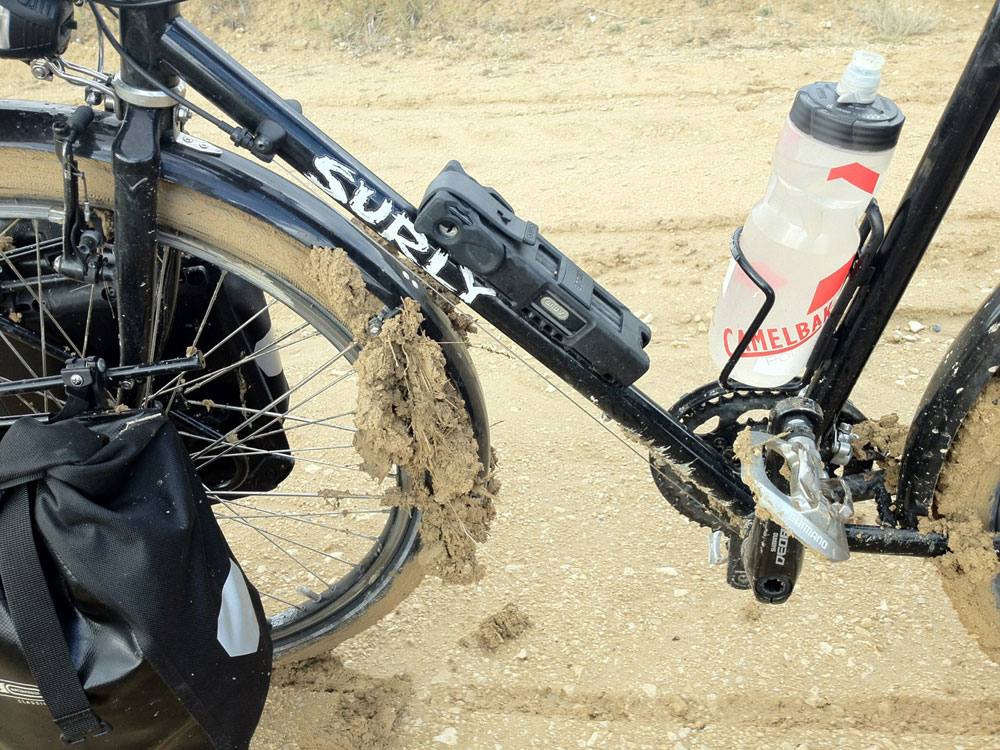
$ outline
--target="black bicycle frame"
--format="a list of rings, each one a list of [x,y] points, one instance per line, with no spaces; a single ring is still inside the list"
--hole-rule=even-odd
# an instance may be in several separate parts
[[[735,469],[720,454],[634,386],[623,388],[600,377],[531,325],[414,228],[415,207],[270,89],[177,14],[176,5],[145,9],[121,9],[124,48],[169,86],[179,77],[251,133],[278,133],[274,152],[401,253],[431,275],[641,440],[650,442],[670,462],[680,465],[696,490],[707,493],[730,513],[725,530],[738,535],[739,519],[753,512],[754,500]],[[806,393],[820,403],[830,425],[849,395],[918,264],[1000,106],[1000,2],[990,18],[873,263],[872,283],[858,292],[836,330],[830,356],[819,364]],[[927,556],[944,553],[947,541],[941,536],[919,534],[914,530],[847,525],[851,550]],[[151,122],[141,107],[128,106],[123,129],[122,145],[129,143],[128,134],[165,128],[164,121]],[[118,206],[122,215],[148,221],[150,205],[155,207],[155,194],[127,195]],[[123,77],[126,83],[145,89],[149,86],[125,66]],[[149,340],[148,330],[135,335]],[[688,484],[677,491],[690,492]]]

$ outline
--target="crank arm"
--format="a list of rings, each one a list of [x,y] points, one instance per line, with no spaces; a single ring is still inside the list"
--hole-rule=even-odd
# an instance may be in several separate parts
[[[768,476],[765,466],[765,455],[768,450],[778,452],[789,458],[792,449],[789,442],[770,434],[757,431],[749,431],[750,448],[747,455],[741,458],[741,477],[754,494],[758,508],[762,508],[801,543],[833,561],[847,560],[850,553],[841,509],[848,509],[848,505],[834,506],[828,498],[818,492],[806,492],[802,474],[816,471],[817,467],[798,466],[789,461],[792,470],[791,495],[781,492]]]

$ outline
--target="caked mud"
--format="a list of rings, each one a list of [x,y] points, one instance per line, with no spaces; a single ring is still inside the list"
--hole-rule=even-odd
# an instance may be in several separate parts
[[[988,530],[996,510],[994,493],[1000,481],[1000,463],[997,458],[996,438],[1000,431],[1000,380],[994,378],[974,405],[955,439],[940,478],[934,507],[935,515],[944,522],[950,553],[933,560],[941,574],[944,587],[954,604],[959,617],[990,657],[1000,664],[1000,561],[993,547],[993,538],[997,532]]]
[[[421,561],[426,571],[452,583],[470,583],[482,577],[482,567],[476,556],[476,545],[485,542],[495,513],[492,500],[496,487],[490,485],[478,457],[478,447],[464,402],[446,375],[442,347],[419,331],[423,319],[416,301],[406,298],[401,308],[381,322],[382,305],[367,292],[359,272],[342,251],[317,248],[311,254],[312,274],[320,286],[331,309],[349,326],[360,348],[354,363],[358,382],[354,444],[363,460],[362,468],[375,479],[384,481],[397,466],[407,477],[400,485],[385,488],[385,504],[417,508],[423,512]],[[380,321],[375,330],[370,327],[372,319]]]

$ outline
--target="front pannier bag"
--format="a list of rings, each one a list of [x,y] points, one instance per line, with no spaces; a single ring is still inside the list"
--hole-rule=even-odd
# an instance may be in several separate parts
[[[105,418],[79,418],[48,424],[27,417],[14,423],[0,441],[0,747],[4,750],[46,750],[80,742],[82,747],[186,750],[247,748],[260,717],[269,685],[272,650],[269,631],[258,594],[244,576],[223,537],[195,469],[172,423],[157,412],[145,411]]]

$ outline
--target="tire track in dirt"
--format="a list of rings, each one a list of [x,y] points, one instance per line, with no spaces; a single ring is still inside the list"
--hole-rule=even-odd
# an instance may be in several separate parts
[[[993,698],[951,698],[890,694],[876,702],[860,698],[844,697],[833,698],[748,695],[744,692],[708,696],[662,693],[652,697],[601,691],[574,691],[570,696],[561,688],[550,687],[484,686],[467,684],[434,687],[420,692],[420,699],[435,705],[459,704],[463,710],[488,714],[521,715],[588,721],[620,720],[654,722],[668,717],[696,728],[723,721],[730,727],[754,727],[834,729],[850,726],[856,729],[871,728],[883,731],[916,732],[934,735],[972,734],[989,736],[1000,726],[1000,702]]]

